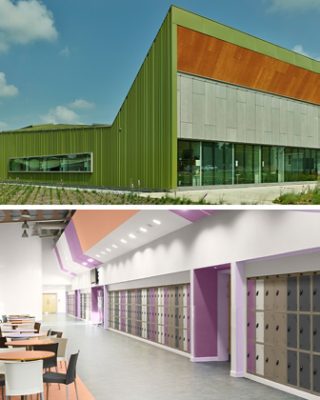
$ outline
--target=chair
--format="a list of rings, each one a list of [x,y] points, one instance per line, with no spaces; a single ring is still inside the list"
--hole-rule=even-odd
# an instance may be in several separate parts
[[[5,363],[5,378],[6,394],[6,398],[10,398],[7,396],[19,396],[35,394],[40,394],[40,399],[43,400],[43,381],[42,377],[43,367],[43,360],[38,360],[36,361],[25,362]]]
[[[39,333],[40,332],[41,324],[40,322],[35,322],[34,324],[34,328],[36,332],[34,333]]]
[[[47,336],[50,336],[52,331],[51,330],[50,328],[47,332]]]
[[[5,344],[7,341],[8,341],[6,337],[0,337],[0,349],[5,348],[9,347]]]
[[[57,369],[57,359],[58,347],[58,343],[53,343],[49,344],[35,345],[33,346],[34,350],[45,351],[54,352],[55,354],[53,357],[47,358],[43,360],[43,368],[46,370],[51,368],[54,367]]]
[[[67,338],[56,338],[54,339],[53,339],[55,343],[59,343],[58,344],[57,361],[61,363],[60,364],[61,366],[64,361],[65,365],[66,365],[65,353],[66,355],[66,348],[68,340]]]
[[[47,384],[47,394],[46,399],[49,400],[49,383],[53,383],[62,384],[66,385],[66,399],[69,400],[68,387],[69,384],[74,383],[75,387],[76,395],[76,399],[78,400],[78,393],[76,381],[76,367],[79,354],[79,350],[77,353],[71,355],[69,360],[68,367],[66,373],[48,372],[43,375],[43,382]]]
[[[1,399],[4,399],[4,392],[5,380],[5,376],[4,374],[0,374],[0,379],[1,395]]]
[[[51,331],[49,336],[56,336],[58,338],[62,338],[63,332],[57,331],[53,331],[53,330]]]

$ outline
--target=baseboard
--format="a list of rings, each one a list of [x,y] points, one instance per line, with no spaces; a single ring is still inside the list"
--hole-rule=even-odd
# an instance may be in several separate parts
[[[268,386],[288,393],[308,400],[319,400],[320,396],[310,393],[282,384],[274,382],[269,380],[249,373],[245,373],[245,377],[254,381]]]
[[[230,376],[236,378],[241,378],[245,377],[245,372],[238,372],[231,370],[230,371]]]
[[[210,357],[192,357],[191,356],[190,361],[195,362],[212,362],[223,361],[217,356],[214,356]]]
[[[139,337],[131,334],[114,329],[109,327],[107,330],[120,334],[145,343],[152,346],[157,347],[162,349],[185,357],[190,358],[190,354],[167,346],[159,343],[153,342],[144,338]]]

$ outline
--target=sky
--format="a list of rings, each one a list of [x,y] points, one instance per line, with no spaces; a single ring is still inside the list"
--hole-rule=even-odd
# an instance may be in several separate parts
[[[320,60],[320,0],[123,0],[0,0],[0,131],[15,129],[30,125],[48,123],[69,123],[73,124],[112,123],[126,95],[171,4],[184,8],[284,47]]]

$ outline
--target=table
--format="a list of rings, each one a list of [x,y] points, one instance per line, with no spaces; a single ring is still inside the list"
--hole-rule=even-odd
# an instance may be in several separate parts
[[[12,332],[8,333],[4,333],[3,336],[9,338],[26,338],[34,337],[43,336],[43,334],[37,333],[19,333]]]
[[[21,351],[3,352],[5,353],[0,352],[0,360],[3,361],[32,361],[50,358],[55,356],[55,352],[45,351],[38,351],[32,350],[30,351]]]
[[[51,344],[55,342],[50,339],[30,339],[28,340],[21,340],[8,342],[4,343],[8,346],[17,347],[25,347],[28,349],[30,349],[34,347],[35,346],[40,345]]]

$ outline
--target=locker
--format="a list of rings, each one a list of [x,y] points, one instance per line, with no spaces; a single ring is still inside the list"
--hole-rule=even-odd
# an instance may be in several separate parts
[[[264,348],[264,377],[267,379],[274,380],[275,364],[275,360],[274,347],[269,345],[265,345]]]
[[[308,274],[304,276],[300,276],[299,281],[299,307],[300,311],[310,311],[310,296],[311,278]]]
[[[286,315],[281,313],[275,313],[274,316],[274,320],[273,331],[274,335],[273,338],[273,342],[276,346],[281,347],[286,347],[287,335],[287,328]]]
[[[313,276],[313,294],[313,311],[316,312],[320,312],[320,274],[318,274]]]
[[[310,354],[304,353],[299,353],[299,386],[302,388],[306,389],[310,389],[311,385],[310,372]]]
[[[267,344],[273,344],[274,338],[274,317],[272,311],[266,311],[264,314],[264,343]]]
[[[184,307],[184,286],[180,285],[182,286],[179,286],[178,291],[178,305],[180,308]]]
[[[264,280],[262,279],[257,279],[256,282],[256,310],[264,310]]]
[[[264,345],[262,344],[256,344],[255,352],[256,354],[256,362],[255,364],[256,374],[263,376],[264,376]]]
[[[247,340],[250,340],[255,341],[256,339],[255,333],[256,331],[255,324],[256,326],[256,318],[255,320],[256,315],[255,311],[251,311],[253,310],[247,312]]]
[[[282,348],[274,347],[274,355],[273,359],[274,363],[274,379],[276,382],[285,384],[287,381],[287,352],[286,350]]]
[[[289,277],[287,281],[287,310],[290,311],[296,311],[297,309],[297,277]]]
[[[287,352],[287,382],[291,385],[297,386],[297,352],[288,350],[290,351]]]
[[[269,311],[273,310],[274,300],[275,279],[273,278],[269,278],[269,277],[265,279],[264,284],[264,310]]]
[[[256,303],[255,305],[256,297],[256,283],[255,279],[248,279],[247,282],[247,311],[250,312],[254,311],[256,308]]]
[[[263,343],[264,341],[264,313],[260,311],[257,311],[256,314],[256,331],[255,335],[256,337],[256,341],[259,342]]]
[[[247,372],[251,373],[255,373],[256,362],[255,357],[256,359],[255,342],[254,340],[248,340],[247,343]]]
[[[313,358],[313,391],[318,392],[320,393],[320,356],[316,355],[314,355]]]
[[[313,351],[315,352],[319,352],[320,354],[320,315],[313,315],[313,327],[312,331],[313,341]],[[320,378],[320,372],[319,374],[319,380]]]
[[[299,319],[299,348],[305,350],[309,350],[311,349],[310,336],[310,320],[311,322],[310,315],[308,315],[300,314]]]
[[[295,314],[287,314],[287,346],[291,348],[297,348],[297,315]]]
[[[275,279],[274,298],[274,310],[277,312],[285,312],[287,309],[287,278],[285,277],[278,277]]]

